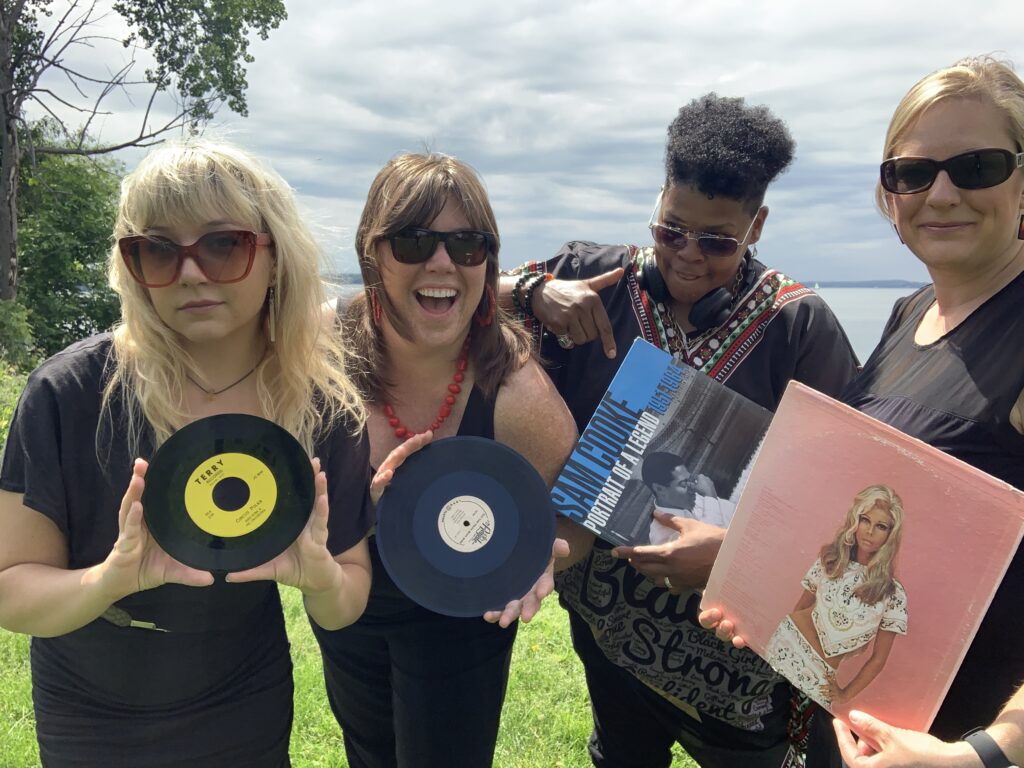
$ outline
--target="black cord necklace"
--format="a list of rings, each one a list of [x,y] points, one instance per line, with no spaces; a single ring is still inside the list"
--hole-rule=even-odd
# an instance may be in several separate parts
[[[219,389],[208,389],[194,379],[189,374],[185,374],[188,381],[211,398],[221,394],[233,388],[241,383],[254,373],[266,357],[267,351],[265,350],[263,354],[253,367],[242,376],[231,384]]]

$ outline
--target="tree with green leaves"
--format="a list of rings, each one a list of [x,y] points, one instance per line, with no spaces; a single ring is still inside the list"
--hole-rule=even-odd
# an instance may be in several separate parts
[[[68,155],[48,154],[39,156],[35,163],[22,163],[19,181],[19,244],[20,258],[18,303],[26,308],[36,353],[43,357],[54,354],[73,342],[111,326],[120,313],[117,297],[108,286],[106,264],[116,212],[122,166],[111,159]],[[60,129],[51,120],[30,125],[31,142],[60,146]]]
[[[98,2],[82,0],[0,0],[0,199],[0,299],[13,299],[17,293],[18,195],[19,168],[26,159],[49,154],[90,156],[108,153],[131,146],[149,146],[169,131],[200,128],[223,103],[240,115],[247,115],[245,65],[254,60],[248,50],[251,31],[263,39],[287,17],[283,0],[115,0],[111,9],[127,23],[128,33],[123,39],[113,40],[100,29],[106,14],[98,9]],[[87,140],[96,118],[110,114],[106,107],[112,95],[123,91],[136,98],[142,93],[145,110],[131,137],[108,144],[92,144]],[[87,71],[72,63],[73,54],[87,47],[94,49],[104,41],[122,46],[127,55],[125,63]],[[19,142],[20,136],[27,136],[25,109],[32,102],[59,126],[59,141]],[[140,75],[136,73],[136,53],[147,49],[155,63]],[[158,106],[158,98],[171,97],[175,105],[167,116]],[[62,116],[69,114],[79,115],[72,129]]]

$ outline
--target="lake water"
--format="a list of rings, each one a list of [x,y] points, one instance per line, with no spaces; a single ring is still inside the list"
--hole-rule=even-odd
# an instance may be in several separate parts
[[[826,301],[842,325],[862,365],[880,339],[881,333],[891,313],[892,306],[898,298],[914,293],[915,288],[819,288],[816,292]]]
[[[859,360],[863,364],[877,343],[896,299],[914,292],[915,288],[837,288],[820,288],[816,291],[828,304],[837,317],[848,336]],[[334,286],[334,292],[343,295],[351,295],[362,288],[358,285]]]

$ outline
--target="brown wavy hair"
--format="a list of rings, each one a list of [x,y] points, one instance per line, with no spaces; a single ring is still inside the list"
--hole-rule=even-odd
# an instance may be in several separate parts
[[[440,153],[418,154],[409,153],[396,156],[382,168],[372,183],[356,234],[355,245],[365,290],[353,300],[344,315],[346,338],[351,356],[350,373],[368,401],[379,401],[390,383],[381,378],[385,353],[383,338],[370,315],[370,296],[374,291],[382,311],[399,335],[409,339],[409,329],[396,312],[383,288],[378,259],[385,238],[411,226],[425,226],[439,215],[448,200],[457,203],[472,228],[491,233],[495,236],[495,249],[487,256],[485,283],[497,298],[498,292],[500,238],[495,218],[481,179],[473,168],[452,156]],[[528,333],[499,306],[493,322],[487,326],[472,325],[470,355],[477,386],[490,397],[508,375],[521,367],[530,358],[531,348]]]

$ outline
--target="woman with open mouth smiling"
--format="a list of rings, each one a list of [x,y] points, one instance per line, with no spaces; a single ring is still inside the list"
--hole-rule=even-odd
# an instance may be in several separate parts
[[[353,376],[369,404],[367,426],[373,467],[401,444],[414,451],[434,437],[475,435],[494,439],[520,452],[551,485],[576,440],[575,423],[550,381],[531,356],[528,336],[496,305],[499,239],[494,215],[479,177],[464,163],[442,154],[405,154],[390,160],[373,181],[355,238],[365,290],[345,312],[345,332],[352,351]],[[374,578],[365,618],[343,631],[325,632],[314,626],[323,654],[328,697],[343,732],[349,763],[354,768],[389,766],[483,768],[492,762],[518,616],[529,622],[554,584],[550,567],[525,597],[481,618],[452,618],[419,606],[401,592],[385,571],[371,537]],[[389,482],[391,471],[385,468],[373,480],[378,486]],[[566,542],[557,539],[554,554],[567,555]]]

